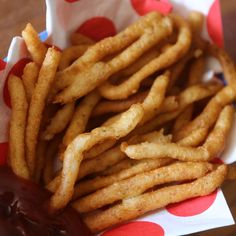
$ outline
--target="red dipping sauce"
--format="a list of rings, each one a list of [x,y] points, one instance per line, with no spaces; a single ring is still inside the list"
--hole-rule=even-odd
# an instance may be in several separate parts
[[[27,180],[17,177],[8,166],[0,166],[0,235],[3,236],[90,236],[92,235],[80,218],[78,213],[70,207],[68,207],[61,213],[57,215],[50,215],[45,204],[48,200],[51,194],[46,190],[42,189],[37,185]]]

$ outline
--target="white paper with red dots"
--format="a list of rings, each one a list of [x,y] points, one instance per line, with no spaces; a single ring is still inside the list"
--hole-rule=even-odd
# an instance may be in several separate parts
[[[129,24],[148,12],[154,10],[160,11],[165,14],[172,10],[186,17],[188,10],[197,10],[203,12],[206,16],[206,20],[202,36],[223,47],[223,41],[221,20],[219,0],[111,0],[46,0],[47,8],[47,32],[49,36],[47,43],[55,45],[62,49],[69,45],[68,37],[71,33],[76,31],[84,34],[96,40],[113,35],[123,29]],[[189,200],[182,203],[172,205],[160,210],[153,212],[133,221],[114,228],[102,233],[103,236],[160,236],[164,235],[169,236],[183,235],[214,228],[233,224],[234,222],[221,190],[218,190],[208,196]],[[15,37],[12,42],[9,51],[6,63],[0,60],[0,126],[0,164],[3,162],[7,155],[8,128],[10,111],[10,106],[9,95],[7,89],[6,80],[7,74],[12,73],[21,76],[23,67],[28,61],[29,56],[23,41],[21,37]],[[224,162],[229,163],[236,161],[236,117],[235,124],[232,130],[225,150],[221,158]],[[210,69],[219,71],[219,66],[213,61]]]

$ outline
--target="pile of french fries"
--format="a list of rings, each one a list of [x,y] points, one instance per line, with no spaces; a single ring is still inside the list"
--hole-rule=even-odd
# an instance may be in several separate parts
[[[191,12],[187,20],[175,14],[165,16],[152,11],[113,37],[106,38],[96,43],[84,36],[75,33],[71,37],[71,46],[61,52],[53,47],[47,48],[39,39],[37,33],[29,23],[22,33],[32,61],[25,66],[22,78],[12,75],[7,79],[11,99],[12,111],[10,126],[10,153],[9,163],[16,174],[24,178],[32,180],[44,186],[53,193],[50,202],[52,212],[62,209],[69,204],[82,214],[83,219],[92,232],[99,232],[109,227],[140,216],[147,212],[194,197],[206,195],[214,191],[227,179],[235,179],[235,167],[211,162],[215,157],[219,157],[227,142],[227,137],[233,124],[234,109],[231,104],[236,98],[236,76],[235,65],[224,50],[204,40],[200,36],[204,19],[199,12]],[[214,56],[221,63],[227,85],[223,86],[221,82],[215,79],[207,82],[202,81],[205,66],[205,62],[208,56]]]

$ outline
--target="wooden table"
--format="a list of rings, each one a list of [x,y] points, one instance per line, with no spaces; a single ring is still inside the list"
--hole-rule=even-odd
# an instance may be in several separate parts
[[[20,35],[22,30],[27,22],[31,22],[39,33],[40,32],[45,29],[45,5],[44,0],[1,0],[0,15],[0,22],[1,44],[0,57],[6,56],[7,50],[9,46],[12,36]],[[225,44],[226,49],[235,60],[236,62],[236,47],[235,43],[236,35],[236,4],[235,0],[221,0],[222,13],[223,17]],[[235,219],[236,219],[236,193],[235,188],[236,182],[229,182],[224,185],[223,188],[227,201],[230,207]],[[236,227],[234,224],[233,226],[216,229],[200,233],[194,234],[192,236],[236,236]]]

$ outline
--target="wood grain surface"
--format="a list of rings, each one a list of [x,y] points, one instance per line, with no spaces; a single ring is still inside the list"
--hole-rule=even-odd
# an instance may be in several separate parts
[[[2,58],[6,56],[9,45],[13,36],[20,35],[22,30],[27,22],[31,22],[37,30],[39,32],[45,30],[45,13],[46,9],[44,0],[0,0],[0,40],[1,44],[0,51],[0,57]],[[236,35],[236,0],[221,0],[222,13],[223,17],[224,33],[225,43],[225,47],[229,54],[236,60],[236,47],[235,43]],[[236,182],[231,182],[225,183],[223,187],[223,191],[226,197],[228,203],[235,219],[236,219],[236,192],[235,188]],[[192,234],[192,236],[236,236],[236,227],[234,224],[233,226],[225,227],[195,234]]]

